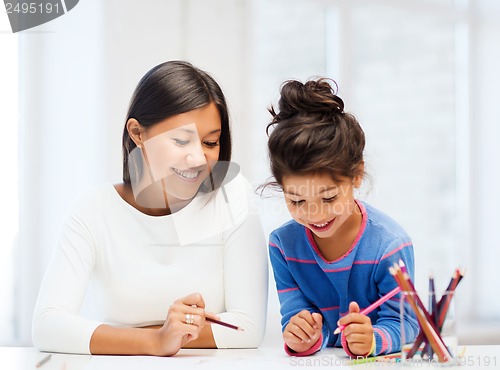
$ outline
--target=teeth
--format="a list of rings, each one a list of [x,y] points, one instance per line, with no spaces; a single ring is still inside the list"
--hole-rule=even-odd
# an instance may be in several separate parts
[[[326,226],[326,224],[327,226],[329,222],[327,222],[323,224],[312,224],[316,227],[321,228]]]
[[[173,171],[177,174],[183,177],[188,179],[192,179],[197,177],[199,173],[199,171],[194,171],[196,172],[190,171],[183,171],[173,168]]]

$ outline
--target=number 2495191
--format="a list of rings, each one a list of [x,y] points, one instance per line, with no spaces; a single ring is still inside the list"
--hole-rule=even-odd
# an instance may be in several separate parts
[[[42,3],[26,2],[11,3],[8,2],[4,4],[6,8],[6,13],[10,14],[14,13],[21,14],[44,14],[64,12],[58,1],[54,3],[46,2]]]
[[[477,356],[470,355],[468,356],[460,356],[459,359],[461,365],[471,367],[481,366],[486,367],[490,366],[495,367],[497,366],[497,359],[496,355],[494,356],[481,356],[477,355]]]

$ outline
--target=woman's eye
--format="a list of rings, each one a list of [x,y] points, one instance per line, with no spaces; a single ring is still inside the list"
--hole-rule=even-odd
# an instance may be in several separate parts
[[[175,138],[173,139],[176,144],[177,145],[181,146],[185,146],[185,145],[189,144],[189,140],[186,140],[176,139]]]
[[[294,200],[290,200],[291,205],[298,206],[304,202],[304,200],[297,200],[299,201]]]
[[[323,201],[326,202],[333,202],[337,197],[337,195],[335,195],[335,196],[327,198],[323,198]]]
[[[211,148],[217,147],[219,144],[219,142],[217,141],[205,141],[204,144],[206,147]]]

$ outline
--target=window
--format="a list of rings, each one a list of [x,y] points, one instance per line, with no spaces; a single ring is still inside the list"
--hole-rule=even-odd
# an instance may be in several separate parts
[[[364,190],[360,197],[392,216],[407,230],[414,240],[417,263],[416,286],[426,290],[428,274],[433,271],[438,289],[445,289],[456,267],[467,268],[466,277],[460,287],[460,314],[470,320],[498,320],[500,301],[487,291],[492,289],[494,281],[486,275],[495,269],[494,225],[498,194],[494,188],[499,175],[491,161],[499,156],[493,139],[498,136],[498,113],[493,102],[499,79],[495,64],[500,60],[494,37],[499,31],[498,15],[500,8],[497,2],[488,0],[470,2],[466,0],[376,1],[261,1],[255,3],[252,33],[253,67],[257,74],[253,81],[253,121],[265,124],[271,117],[262,109],[277,98],[279,85],[288,78],[304,79],[323,74],[336,80],[340,87],[339,94],[346,102],[346,110],[355,114],[365,131],[367,138],[365,157],[368,172],[373,180],[373,186]],[[262,212],[264,225],[269,231],[287,219],[286,210],[276,198],[275,208],[264,202]],[[253,167],[269,176],[263,126],[260,133],[254,133],[261,155]]]

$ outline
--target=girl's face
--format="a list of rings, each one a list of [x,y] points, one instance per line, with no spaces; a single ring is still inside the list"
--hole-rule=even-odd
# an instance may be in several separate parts
[[[142,152],[147,170],[151,179],[156,182],[161,180],[163,189],[170,205],[179,200],[187,200],[192,198],[197,192],[201,184],[209,175],[211,170],[218,161],[220,148],[221,121],[218,109],[213,102],[204,107],[168,118],[152,126],[144,128],[140,136]]]
[[[317,238],[328,238],[333,236],[354,211],[356,206],[353,193],[354,188],[359,186],[361,179],[355,178],[356,179],[345,178],[340,182],[336,182],[327,174],[316,174],[318,175],[286,176],[283,180],[283,189],[286,202],[289,211],[294,220],[310,229]]]

